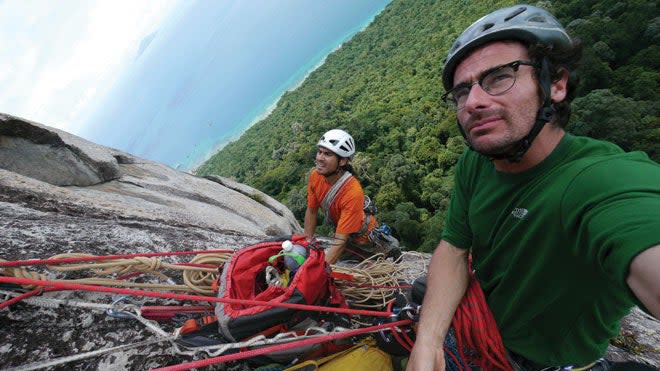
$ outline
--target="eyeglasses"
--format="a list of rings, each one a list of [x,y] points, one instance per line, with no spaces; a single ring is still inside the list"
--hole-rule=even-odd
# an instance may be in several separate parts
[[[488,94],[494,96],[502,94],[511,89],[515,85],[518,68],[522,65],[537,67],[534,63],[526,61],[517,60],[512,62],[492,68],[482,72],[478,81],[466,83],[461,83],[457,85],[443,95],[442,99],[449,106],[458,110],[464,107],[472,87],[477,84]]]

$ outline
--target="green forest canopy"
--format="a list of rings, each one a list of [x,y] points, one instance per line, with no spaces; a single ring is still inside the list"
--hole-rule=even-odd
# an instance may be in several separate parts
[[[332,128],[343,128],[355,137],[359,149],[352,162],[367,194],[374,199],[379,209],[378,220],[391,226],[406,248],[421,251],[431,251],[439,241],[453,183],[453,168],[465,145],[455,125],[455,114],[440,103],[442,61],[453,39],[473,21],[493,10],[517,2],[500,0],[473,1],[459,0],[393,0],[369,26],[327,57],[326,62],[309,76],[299,88],[284,94],[271,114],[251,127],[237,140],[229,144],[199,168],[197,175],[213,174],[229,177],[257,188],[283,202],[302,221],[306,205],[306,181],[316,153],[315,143],[323,132]],[[546,8],[555,14],[573,36],[580,38],[585,46],[584,62],[579,72],[581,80],[569,128],[572,133],[613,141],[626,150],[643,150],[660,163],[660,91],[658,87],[660,79],[660,19],[655,1],[573,0],[569,1],[542,1],[533,4]]]

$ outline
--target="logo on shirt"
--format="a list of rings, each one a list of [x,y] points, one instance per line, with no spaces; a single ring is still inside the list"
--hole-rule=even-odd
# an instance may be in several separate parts
[[[528,210],[524,208],[514,208],[512,212],[511,213],[512,216],[519,219],[523,219],[528,213]]]

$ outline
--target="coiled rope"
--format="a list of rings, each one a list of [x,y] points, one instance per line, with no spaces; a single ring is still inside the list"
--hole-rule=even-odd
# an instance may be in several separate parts
[[[384,254],[377,254],[352,267],[337,265],[332,266],[333,272],[339,273],[339,278],[336,278],[336,284],[340,291],[349,301],[352,306],[367,308],[382,308],[386,306],[388,301],[395,295],[410,287],[409,283],[419,276],[425,274],[428,264],[428,258],[417,252],[405,252],[395,261],[386,260]],[[341,279],[342,275],[351,279]]]
[[[45,264],[46,268],[54,272],[65,273],[84,270],[91,270],[96,277],[78,279],[60,280],[56,281],[107,286],[159,289],[165,289],[175,291],[195,292],[201,294],[214,295],[213,284],[219,274],[218,269],[231,257],[231,253],[211,253],[197,255],[187,264],[173,264],[164,262],[159,258],[138,256],[127,259],[118,259],[62,264]],[[21,266],[4,268],[4,276],[41,280],[48,279],[46,275],[31,271]],[[169,283],[141,283],[122,279],[142,274],[153,275]],[[97,256],[81,253],[69,253],[52,256],[49,260],[88,258],[96,258]],[[173,284],[173,280],[162,272],[164,270],[182,271],[183,284]],[[101,277],[113,275],[120,278]],[[34,286],[26,286],[27,289],[34,289]],[[0,258],[0,262],[8,262],[5,260]]]
[[[25,278],[36,280],[51,280],[59,282],[73,282],[81,284],[190,292],[211,296],[215,295],[214,284],[219,274],[219,269],[233,254],[229,252],[215,252],[213,253],[200,253],[194,256],[189,263],[172,264],[162,261],[159,257],[135,256],[128,258],[104,259],[104,257],[81,253],[72,253],[55,255],[48,259],[37,261],[51,271],[57,273],[68,273],[86,270],[92,271],[95,277],[72,279],[53,279],[44,274],[28,270],[23,265],[7,266],[0,270],[0,274],[10,277]],[[415,277],[425,273],[429,260],[421,254],[413,252],[404,252],[400,258],[393,262],[385,259],[383,255],[377,254],[353,267],[333,265],[331,269],[339,274],[335,279],[340,292],[356,307],[369,308],[382,308],[395,294],[408,286],[402,286],[401,282],[412,282]],[[126,279],[139,275],[150,275],[167,282],[163,283],[134,282]],[[166,270],[182,272],[182,284],[176,284],[172,278],[165,274]],[[16,263],[5,260],[0,258],[0,263]],[[25,289],[35,289],[38,287],[25,285]],[[68,262],[53,264],[52,260]],[[24,265],[38,265],[27,261]]]

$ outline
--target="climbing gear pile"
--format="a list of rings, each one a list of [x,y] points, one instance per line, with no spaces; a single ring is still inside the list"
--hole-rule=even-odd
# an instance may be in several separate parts
[[[374,317],[392,317],[383,304],[396,294],[407,290],[401,283],[413,275],[424,271],[428,262],[401,263],[396,266],[377,257],[351,269],[336,266],[328,267],[324,261],[321,247],[309,245],[295,236],[288,238],[295,244],[306,245],[308,255],[287,282],[280,280],[278,287],[268,286],[266,269],[281,276],[286,272],[282,254],[269,262],[270,258],[282,251],[282,240],[265,242],[239,249],[95,256],[84,254],[62,255],[42,260],[0,261],[0,285],[9,290],[0,292],[0,309],[22,302],[33,305],[56,307],[71,305],[104,312],[112,319],[140,323],[154,335],[152,340],[37,362],[34,369],[45,365],[59,365],[74,361],[158,343],[171,345],[174,353],[198,358],[204,354],[210,358],[200,361],[207,365],[248,359],[273,362],[277,354],[284,364],[301,362],[304,355],[314,359],[344,350],[373,332],[386,332],[401,326],[409,326],[411,320],[372,322]],[[260,257],[263,270],[262,292],[286,292],[290,287],[296,300],[256,297],[248,299],[222,296],[222,274],[240,266],[257,267],[250,263],[249,255]],[[293,319],[254,332],[237,330],[235,319],[224,319],[224,325],[235,340],[228,339],[220,330],[221,324],[214,312],[218,306],[233,307],[235,312],[251,308],[268,308],[290,312]],[[114,295],[108,304],[56,299],[50,294],[62,290],[97,292]],[[335,289],[321,296],[318,282],[310,279],[312,272],[322,272],[318,275]],[[343,297],[342,289],[347,291],[346,297],[351,306],[333,304],[329,297]],[[230,279],[224,287],[237,288],[245,284]],[[190,262],[180,262],[178,256],[194,255]],[[175,305],[173,301],[194,301],[189,305]],[[167,305],[153,305],[154,300],[167,300]],[[193,364],[183,364],[174,369],[189,369]],[[200,276],[185,278],[187,270]],[[308,288],[295,280],[309,280]],[[165,261],[165,256],[173,256],[174,263]],[[195,286],[179,282],[198,282]],[[84,272],[91,273],[91,278],[85,278]],[[262,322],[253,318],[250,322]],[[264,254],[255,254],[262,249]],[[326,300],[315,300],[315,296]]]

